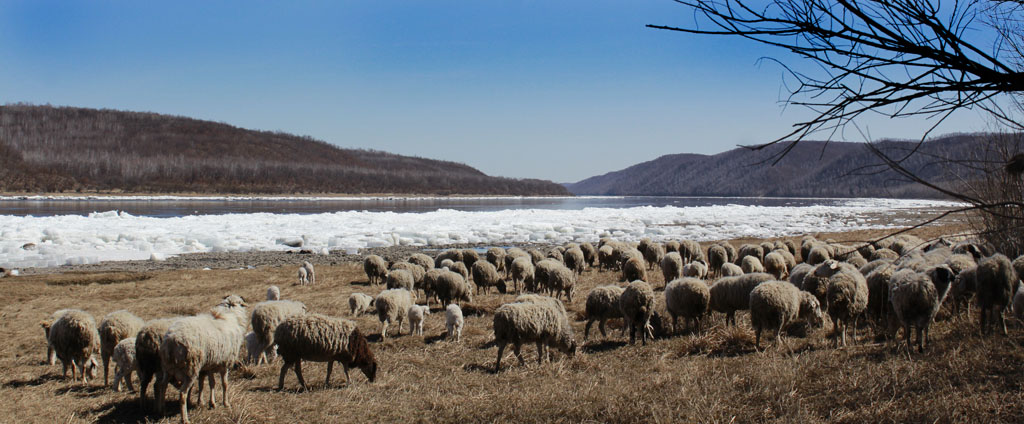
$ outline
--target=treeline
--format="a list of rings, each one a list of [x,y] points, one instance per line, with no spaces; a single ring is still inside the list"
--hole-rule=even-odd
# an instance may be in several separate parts
[[[398,155],[374,150],[343,149],[315,139],[277,132],[247,130],[225,124],[161,114],[19,104],[0,106],[0,157],[5,165],[0,171],[0,190],[37,192],[94,191],[232,193],[347,193],[530,195],[568,195],[565,188],[550,181],[491,177],[465,164]]]
[[[803,141],[773,165],[773,161],[785,146],[780,144],[758,151],[740,148],[714,155],[682,154],[668,155],[621,170],[590,178],[566,186],[575,194],[616,195],[754,196],[797,197],[898,197],[929,198],[942,197],[937,192],[912,182],[890,170],[862,143]],[[1020,151],[1021,135],[955,134],[934,139],[921,144],[909,141],[883,141],[874,145],[894,158],[906,158],[901,165],[927,180],[949,188],[961,187],[963,183],[980,178],[986,170],[998,170],[1005,161],[1005,152]]]

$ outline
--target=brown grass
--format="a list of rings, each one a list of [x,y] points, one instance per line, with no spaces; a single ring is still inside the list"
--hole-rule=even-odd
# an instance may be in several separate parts
[[[402,335],[379,343],[379,324],[371,314],[357,318],[381,364],[377,382],[369,384],[358,370],[351,371],[353,382],[346,385],[339,367],[331,387],[324,387],[325,364],[309,363],[303,369],[313,391],[299,394],[294,374],[287,375],[285,393],[275,392],[280,362],[260,367],[242,366],[231,373],[233,406],[214,409],[195,408],[190,415],[194,422],[369,422],[390,421],[471,422],[513,421],[536,422],[776,422],[1024,422],[1024,349],[1024,330],[1014,325],[1009,336],[978,337],[976,321],[962,316],[938,321],[932,328],[932,343],[926,354],[912,354],[875,341],[869,329],[860,329],[858,340],[846,349],[835,349],[823,338],[827,330],[813,330],[807,338],[788,335],[785,346],[770,343],[767,352],[755,352],[747,315],[741,315],[739,328],[726,328],[720,315],[713,317],[701,333],[660,339],[645,346],[627,346],[618,333],[621,323],[609,322],[609,339],[602,339],[595,329],[585,350],[570,359],[557,354],[553,362],[537,366],[533,346],[524,346],[525,366],[508,356],[500,373],[493,373],[496,350],[491,342],[491,310],[515,296],[494,294],[478,296],[468,309],[484,315],[468,315],[462,343],[443,341],[443,311],[436,305],[427,320],[425,337]],[[0,371],[0,422],[178,422],[175,390],[169,390],[168,416],[160,417],[138,406],[135,395],[61,380],[59,366],[44,366],[45,344],[38,322],[56,309],[78,306],[98,317],[124,307],[148,319],[204,310],[230,292],[254,301],[262,299],[269,284],[281,286],[284,297],[304,301],[313,311],[347,316],[347,296],[353,292],[373,293],[357,263],[318,267],[318,286],[293,286],[293,267],[204,271],[188,270],[151,272],[145,280],[133,275],[40,275],[2,280],[5,292],[0,308],[4,322],[0,331]],[[596,285],[616,282],[617,273],[587,271],[570,307],[572,316],[583,310],[586,292]],[[95,281],[90,284],[51,284],[56,281]],[[584,322],[576,320],[577,339],[581,341]],[[660,273],[654,272],[655,286],[661,288]]]

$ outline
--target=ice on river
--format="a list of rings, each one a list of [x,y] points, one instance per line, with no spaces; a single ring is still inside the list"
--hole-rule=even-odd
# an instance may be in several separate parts
[[[196,252],[234,252],[287,250],[298,244],[318,252],[341,251],[356,253],[359,248],[403,245],[439,247],[455,243],[480,243],[494,245],[521,242],[561,243],[599,240],[604,235],[623,240],[636,240],[647,237],[657,240],[695,239],[699,241],[745,237],[776,237],[818,232],[846,231],[890,226],[901,223],[882,218],[894,211],[913,212],[956,207],[956,203],[922,200],[890,199],[853,199],[834,206],[759,206],[727,205],[688,207],[587,208],[572,210],[542,209],[512,209],[496,211],[459,211],[446,209],[420,213],[349,211],[315,214],[278,214],[264,213],[186,216],[169,218],[142,217],[114,211],[94,213],[87,216],[70,215],[42,217],[0,215],[0,266],[9,268],[44,267],[105,261],[147,259],[160,260],[173,255]]]

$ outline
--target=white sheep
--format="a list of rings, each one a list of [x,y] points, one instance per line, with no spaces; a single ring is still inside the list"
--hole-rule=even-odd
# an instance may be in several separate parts
[[[114,348],[121,340],[135,336],[144,324],[143,320],[130,312],[125,310],[119,310],[110,313],[104,317],[99,326],[101,360],[102,360],[104,376],[104,385],[108,385],[109,381],[108,376],[110,359],[113,353]]]
[[[407,313],[409,309],[413,304],[413,296],[408,290],[402,289],[389,289],[381,292],[375,299],[374,303],[378,314],[378,318],[382,324],[381,331],[381,340],[386,339],[387,329],[390,323],[397,323],[397,331],[400,336],[401,328],[406,318]]]
[[[449,339],[454,338],[457,343],[461,340],[461,335],[464,324],[464,318],[460,307],[456,304],[449,304],[446,308],[446,324],[447,336]]]
[[[829,260],[819,266],[813,275],[819,275],[818,269],[826,268],[834,271],[827,277],[826,298],[826,308],[836,328],[833,334],[836,344],[846,345],[846,332],[852,326],[854,333],[852,337],[856,338],[856,325],[857,319],[867,308],[869,292],[866,279],[854,266],[848,263]],[[806,277],[805,283],[810,278]]]
[[[710,299],[710,291],[708,285],[698,278],[685,278],[672,281],[667,284],[664,292],[667,312],[672,316],[673,328],[676,328],[676,324],[679,317],[683,317],[689,329],[691,320],[695,323],[696,332],[701,330],[700,318],[708,312]]]
[[[364,260],[363,264],[364,270],[368,278],[369,285],[383,284],[388,272],[388,264],[383,258],[377,255],[368,255]]]
[[[52,324],[64,314],[72,309],[62,309],[54,312],[50,316],[39,323],[43,329],[45,338],[47,342],[47,356],[46,363],[53,366],[56,362],[56,356],[52,346],[49,342],[49,332]]]
[[[251,364],[259,364],[269,362],[269,361],[257,334],[251,331],[244,336],[246,351],[246,363]],[[276,353],[276,349],[272,350]]]
[[[688,277],[700,279],[706,279],[708,275],[708,266],[703,261],[698,260],[689,263],[683,267],[682,277]],[[667,282],[672,280],[666,280]]]
[[[684,267],[681,256],[678,252],[668,252],[662,258],[660,265],[664,281],[668,282],[682,277],[683,273],[683,267]]]
[[[982,334],[988,333],[988,328],[994,319],[998,319],[1003,335],[1007,334],[1003,313],[1014,297],[1013,291],[1017,286],[1018,278],[1009,259],[1005,255],[996,254],[980,261],[975,272],[976,294],[976,302],[980,310],[980,322]]]
[[[414,294],[415,286],[415,279],[412,273],[403,269],[394,269],[387,272],[386,283],[386,289],[404,289]]]
[[[585,329],[584,341],[588,340],[591,326],[595,321],[599,322],[599,329],[602,336],[607,337],[605,329],[605,323],[607,319],[622,318],[622,311],[619,305],[620,299],[624,289],[614,285],[596,287],[589,292],[586,300],[585,313],[587,321]]]
[[[493,321],[495,340],[498,350],[495,371],[500,370],[500,362],[507,344],[513,344],[513,351],[522,364],[526,362],[520,352],[522,343],[536,342],[538,353],[538,363],[542,363],[551,346],[573,357],[577,349],[569,319],[559,300],[551,298],[551,301],[534,303],[518,302],[503,305],[495,310]]]
[[[165,334],[172,324],[183,317],[174,317],[153,320],[146,322],[136,335],[135,348],[137,371],[140,383],[140,405],[144,406],[147,388],[154,377],[162,378],[163,370],[159,354],[159,350]],[[159,384],[154,384],[154,398],[162,397]]]
[[[374,298],[368,295],[361,293],[354,293],[349,296],[348,300],[350,308],[350,315],[353,317],[357,317],[362,314],[371,311],[374,306],[373,302]]]
[[[719,277],[726,277],[739,276],[744,274],[743,270],[737,265],[730,262],[725,262],[721,267],[719,271]]]
[[[499,293],[505,293],[506,290],[504,282],[500,275],[496,266],[488,261],[476,261],[472,267],[472,272],[473,280],[477,288],[477,294],[479,294],[482,288],[485,292],[489,292],[491,286],[496,287]]]
[[[425,319],[425,315],[430,315],[430,309],[424,305],[413,305],[408,308],[407,314],[410,328],[410,334],[415,335],[423,335],[424,329],[423,323]]]
[[[253,330],[257,336],[257,340],[263,353],[257,357],[256,365],[261,365],[268,355],[272,355],[275,344],[274,336],[274,332],[277,326],[286,319],[292,316],[306,313],[307,309],[302,302],[290,300],[280,300],[278,301],[268,301],[257,303],[253,308],[251,316],[251,323]]]
[[[712,310],[726,314],[726,324],[736,325],[735,312],[739,310],[749,310],[749,293],[758,285],[764,282],[773,280],[773,275],[765,273],[754,273],[731,277],[724,277],[715,282],[709,289],[710,293],[709,305]]]
[[[438,298],[442,305],[457,301],[472,302],[472,295],[469,284],[461,274],[448,270],[442,268],[442,272],[437,276],[437,280],[433,284],[432,291]]]
[[[749,297],[751,325],[755,331],[755,345],[759,350],[762,330],[775,330],[776,339],[781,341],[781,333],[784,328],[798,318],[805,318],[814,326],[820,325],[823,320],[821,308],[818,301],[812,294],[800,290],[790,283],[781,281],[767,281],[756,286],[750,293]]]
[[[180,382],[179,402],[181,410],[181,423],[189,423],[187,398],[193,386],[199,384],[199,399],[201,403],[201,373],[208,373],[212,382],[214,373],[219,374],[222,388],[222,402],[226,408],[230,406],[227,375],[232,366],[236,363],[247,325],[246,304],[242,298],[236,295],[230,295],[208,313],[180,319],[172,324],[165,335],[160,347],[160,355],[163,372],[162,378],[157,382],[159,387],[157,401],[158,411],[163,412],[164,395],[168,381],[173,380]],[[211,384],[210,408],[215,406],[214,386]]]
[[[651,286],[647,283],[640,280],[631,282],[624,290],[620,298],[620,307],[626,326],[629,330],[630,334],[630,344],[634,344],[636,339],[636,332],[641,330],[641,341],[645,345],[648,338],[653,338],[653,329],[650,322],[654,312],[655,302],[655,297]]]
[[[100,349],[100,339],[95,320],[89,313],[80,310],[72,309],[64,312],[51,326],[48,336],[48,340],[56,355],[63,365],[63,375],[66,379],[68,369],[71,368],[73,381],[77,380],[76,374],[81,377],[83,383],[87,383],[89,378],[96,378],[98,363],[93,355]]]
[[[756,273],[762,273],[766,271],[764,267],[759,259],[752,255],[743,256],[741,260],[741,268],[745,274]]]
[[[788,264],[785,256],[782,251],[772,251],[766,255],[763,263],[765,271],[775,276],[776,280],[785,280],[788,276],[789,265]]]
[[[285,376],[289,367],[294,370],[302,390],[309,390],[302,375],[301,361],[328,362],[325,386],[329,386],[334,362],[337,361],[342,364],[347,381],[351,381],[348,371],[352,367],[358,367],[371,383],[375,380],[378,365],[364,335],[359,330],[355,322],[349,320],[312,313],[291,317],[281,323],[275,331],[275,337],[279,345],[279,352],[283,362],[279,378],[278,391],[283,390]]]
[[[275,285],[270,285],[267,290],[267,297],[266,295],[268,301],[279,300],[281,296],[279,287]]]
[[[535,269],[531,259],[527,256],[521,256],[514,259],[511,264],[511,272],[513,283],[513,289],[518,293],[527,287],[534,287]]]
[[[306,269],[308,277],[307,283],[315,286],[316,282],[316,276],[315,269],[312,263],[308,261],[304,261],[302,267]]]
[[[298,281],[298,285],[305,285],[309,283],[309,279],[308,270],[304,266],[300,266],[297,271]]]
[[[113,386],[114,390],[120,392],[123,381],[127,386],[130,391],[134,392],[134,388],[132,382],[132,373],[136,370],[135,349],[136,337],[129,337],[118,342],[113,351],[112,356],[115,367],[115,372]]]
[[[940,265],[930,269],[928,273],[919,273],[911,269],[902,269],[892,274],[889,283],[889,299],[897,318],[903,326],[908,350],[912,350],[910,339],[911,328],[916,326],[918,351],[923,352],[928,340],[929,328],[948,292],[953,278],[953,273],[948,266]]]

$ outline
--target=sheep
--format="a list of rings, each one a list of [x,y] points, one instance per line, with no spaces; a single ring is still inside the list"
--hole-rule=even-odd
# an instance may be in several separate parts
[[[602,269],[614,269],[617,265],[617,260],[614,253],[614,248],[609,245],[605,245],[598,249],[598,254],[599,264]]]
[[[923,247],[925,243],[923,240],[915,236],[907,234],[901,234],[893,237],[893,242],[890,248],[897,253],[901,255],[905,255],[912,250],[919,249]]]
[[[619,304],[619,300],[624,290],[623,288],[613,285],[595,287],[588,294],[585,307],[585,314],[587,321],[585,329],[584,341],[588,340],[590,328],[594,321],[598,321],[600,333],[604,337],[608,337],[605,328],[605,323],[607,319],[614,318],[622,318],[622,313]],[[623,326],[623,333],[625,329]]]
[[[253,308],[250,321],[254,332],[256,333],[258,342],[262,353],[258,358],[256,365],[261,365],[266,355],[271,354],[276,343],[274,339],[274,332],[277,326],[286,319],[292,316],[307,313],[307,308],[302,302],[289,300],[280,300],[278,301],[268,301],[257,303]]]
[[[534,279],[535,269],[529,257],[519,257],[512,261],[511,269],[513,288],[517,293],[521,290],[527,287],[533,287],[534,283]]]
[[[265,362],[269,362],[256,333],[251,331],[244,336],[246,351],[246,364],[256,364]]]
[[[664,251],[665,249],[666,254],[670,252],[679,252],[681,244],[677,241],[666,241],[663,245]]]
[[[650,322],[655,306],[655,297],[651,286],[647,283],[640,280],[636,280],[629,284],[624,290],[620,298],[619,305],[626,325],[630,332],[630,344],[635,344],[637,330],[641,330],[641,341],[645,345],[648,338],[653,338],[653,329]]]
[[[743,244],[738,251],[738,254],[735,263],[742,266],[742,262],[744,257],[750,256],[754,257],[759,262],[762,260],[765,253],[760,245],[750,244]]]
[[[738,250],[731,244],[725,241],[721,241],[716,244],[722,246],[726,250],[727,254],[727,262],[735,262],[738,258]]]
[[[308,284],[314,285],[316,282],[316,275],[315,270],[313,264],[308,261],[304,261],[302,267],[306,269],[308,276]]]
[[[580,275],[585,270],[586,262],[583,252],[579,247],[572,247],[574,248],[567,249],[563,257],[566,267],[573,271],[575,275]]]
[[[959,254],[951,254],[943,263],[950,267],[954,275],[958,275],[964,270],[976,266],[976,261],[971,255]],[[1022,275],[1019,271],[1017,275]],[[1018,267],[1014,267],[1016,271]]]
[[[781,340],[781,332],[789,324],[799,318],[807,319],[812,326],[819,326],[823,320],[821,308],[818,301],[812,294],[800,290],[795,286],[787,282],[779,281],[768,281],[760,284],[751,291],[749,297],[751,327],[755,329],[755,347],[759,350],[762,330],[775,330],[776,340]]]
[[[1002,329],[1003,335],[1007,334],[1003,313],[1004,309],[1010,304],[1014,295],[1013,291],[1016,287],[1018,279],[1010,261],[1005,255],[996,254],[980,261],[975,275],[976,291],[976,302],[980,310],[980,322],[982,334],[986,334],[993,319],[997,318]]]
[[[493,265],[497,271],[504,271],[506,267],[505,259],[506,253],[505,249],[498,247],[492,247],[487,250],[486,255],[486,260]]]
[[[424,305],[413,305],[408,308],[407,315],[409,320],[410,334],[414,335],[418,334],[423,336],[423,323],[425,316],[430,314],[430,308]]]
[[[123,339],[135,336],[144,324],[144,321],[130,312],[125,310],[119,310],[110,313],[104,317],[99,326],[98,332],[100,337],[100,350],[104,374],[104,385],[109,385],[109,381],[108,376],[110,359],[113,353],[114,347]]]
[[[617,255],[619,259],[619,268],[621,269],[625,267],[625,263],[632,259],[636,259],[641,265],[642,263],[644,269],[646,269],[646,263],[644,259],[643,254],[637,249],[633,248],[629,246],[625,246],[618,250],[617,251]]]
[[[469,282],[470,276],[468,269],[464,263],[460,262],[454,262],[448,267],[450,271],[456,272],[462,276],[463,280]]]
[[[56,356],[52,346],[49,342],[49,332],[53,323],[65,313],[72,309],[61,309],[53,313],[46,319],[42,320],[39,324],[43,328],[45,337],[47,341],[47,357],[46,362],[50,365],[54,365],[56,361]]]
[[[681,256],[678,252],[669,252],[664,255],[660,263],[660,265],[664,279],[666,282],[681,278],[683,273],[683,264]]]
[[[836,330],[833,335],[838,346],[840,341],[842,346],[846,346],[846,333],[852,322],[854,330],[853,338],[856,338],[856,322],[859,315],[864,312],[867,306],[869,293],[866,279],[856,268],[847,263],[834,262],[834,259],[822,264],[819,268],[825,267],[836,271],[827,278],[826,297],[827,312],[835,324]],[[836,268],[830,268],[833,264]]]
[[[720,276],[719,272],[725,263],[730,263],[728,260],[728,254],[726,250],[723,246],[717,244],[708,247],[707,254],[710,269],[718,276]]]
[[[707,257],[705,257],[703,250],[697,242],[692,240],[680,240],[679,253],[684,263],[688,263],[699,260],[707,262]]]
[[[461,301],[472,302],[471,289],[461,274],[448,270],[446,270],[439,275],[432,289],[442,305],[448,304],[454,301]]]
[[[956,315],[960,313],[960,309],[964,303],[969,306],[970,297],[976,293],[977,270],[977,266],[973,266],[961,271],[955,278],[951,291],[952,313]]]
[[[425,293],[426,303],[429,306],[431,298],[437,297],[435,288],[437,285],[437,281],[450,270],[443,268],[433,268],[425,273],[423,281],[419,287]]]
[[[289,368],[293,368],[302,390],[308,390],[302,374],[301,361],[328,362],[325,386],[329,386],[334,362],[337,361],[342,364],[347,381],[351,381],[348,371],[352,367],[358,367],[370,382],[374,382],[378,369],[378,365],[365,337],[360,331],[354,321],[312,313],[307,315],[293,316],[281,323],[275,331],[275,339],[279,341],[279,353],[283,360],[277,390],[283,390],[285,377]]]
[[[556,248],[550,248],[545,253],[545,259],[553,259],[559,262],[564,264],[564,258],[562,252]]]
[[[165,334],[172,324],[183,317],[175,317],[153,320],[145,323],[135,337],[135,344],[136,368],[140,383],[140,404],[144,406],[147,388],[154,377],[162,378],[163,370],[159,354],[160,347]],[[159,384],[154,384],[154,397],[160,397]]]
[[[526,363],[521,354],[521,345],[525,342],[536,342],[538,353],[538,363],[542,363],[545,357],[549,356],[548,351],[553,346],[571,357],[575,355],[577,347],[568,317],[560,302],[555,299],[551,299],[558,304],[549,302],[529,303],[518,302],[505,304],[495,310],[493,321],[494,336],[498,351],[494,372],[500,371],[500,364],[506,345],[512,343],[513,351],[522,364]]]
[[[540,261],[545,260],[546,256],[539,251],[540,250],[535,249],[529,249],[527,252],[531,258],[531,259],[535,267]]]
[[[689,277],[701,279],[706,279],[708,276],[708,268],[706,264],[700,260],[691,262],[683,267],[682,277]],[[671,281],[670,279],[665,281]]]
[[[568,302],[572,302],[572,296],[576,281],[576,274],[564,265],[559,265],[548,271],[547,275],[546,288],[553,294],[555,298],[559,297],[561,293],[564,293]]]
[[[304,266],[298,268],[297,274],[298,280],[297,285],[305,285],[309,283],[308,271]]]
[[[450,260],[453,262],[461,262],[463,259],[463,251],[456,249],[451,249],[442,252],[435,258],[434,263],[435,268],[443,268],[442,262],[446,259]]]
[[[279,287],[275,285],[270,285],[267,290],[267,299],[265,300],[271,301],[276,300],[280,300],[280,291]]]
[[[596,248],[589,242],[582,242],[579,246],[584,256],[585,264],[586,262],[587,267],[594,265],[594,261],[598,258],[598,252]]]
[[[772,281],[773,275],[765,273],[753,273],[730,277],[724,277],[715,282],[709,289],[710,293],[709,306],[714,311],[726,314],[726,324],[736,325],[735,312],[739,310],[749,310],[749,293],[758,285],[766,281]]]
[[[788,275],[788,265],[785,256],[779,251],[772,251],[766,255],[765,254],[764,267],[765,271],[775,276],[776,280],[785,280]]]
[[[135,351],[135,337],[129,337],[118,342],[113,351],[112,356],[115,366],[115,370],[114,381],[112,385],[115,391],[120,392],[123,380],[130,391],[134,392],[134,388],[132,382],[132,372],[136,370]]]
[[[880,267],[893,264],[893,260],[883,259],[877,259],[879,260],[874,260],[863,265],[858,268],[860,273],[866,276],[873,271]]]
[[[471,249],[462,249],[462,255],[463,257],[461,262],[469,269],[480,259],[478,254],[475,250]]]
[[[880,259],[886,259],[894,261],[898,259],[900,255],[894,251],[890,249],[884,248],[875,250],[870,256],[869,259],[872,261]]]
[[[800,288],[813,294],[818,298],[820,304],[827,306],[826,294],[830,278],[839,273],[850,274],[856,274],[863,277],[857,269],[853,265],[831,259],[815,266],[814,271],[807,274],[804,278]]]
[[[164,395],[168,381],[173,380],[180,382],[179,402],[181,410],[181,423],[189,423],[187,398],[193,386],[198,383],[201,401],[201,373],[209,373],[212,384],[212,372],[220,375],[222,390],[222,402],[225,407],[230,406],[227,374],[237,359],[247,325],[246,303],[240,296],[230,295],[208,313],[178,320],[169,327],[160,346],[160,355],[163,374],[157,383],[157,410],[163,413]],[[210,408],[215,406],[214,388],[211,384]]]
[[[625,261],[622,267],[622,278],[626,281],[637,281],[635,280],[647,281],[646,268],[641,258],[632,257]]]
[[[350,315],[353,317],[357,317],[371,310],[374,306],[374,298],[368,295],[361,293],[354,293],[349,296],[348,300],[350,308]]]
[[[796,287],[802,290],[804,278],[813,271],[815,267],[806,263],[802,263],[795,266],[790,272],[788,281]]]
[[[527,252],[519,248],[512,247],[508,249],[504,258],[505,264],[505,268],[504,266],[506,277],[507,277],[511,274],[513,262],[517,259],[523,257],[527,258],[530,262],[532,267],[533,263],[532,260]]]
[[[72,369],[72,380],[76,382],[78,374],[82,379],[82,383],[88,383],[88,378],[96,378],[98,363],[93,355],[100,347],[100,338],[94,318],[86,312],[75,309],[71,309],[64,312],[51,326],[48,336],[48,340],[56,355],[63,365],[63,377],[66,377],[68,369]]]
[[[413,275],[409,271],[402,269],[396,269],[388,272],[387,276],[386,289],[404,289],[413,292],[415,289],[415,281]]]
[[[564,265],[560,262],[552,258],[546,258],[535,264],[534,277],[534,287],[527,286],[527,291],[539,291],[547,289],[548,276],[553,270]]]
[[[406,319],[409,308],[414,304],[412,295],[408,290],[402,289],[388,289],[377,295],[374,302],[379,321],[381,322],[381,340],[386,339],[386,332],[389,325],[393,323],[397,323],[397,331],[400,336],[401,328]]]
[[[825,246],[820,245],[816,245],[811,248],[806,258],[805,262],[812,265],[817,265],[822,263],[831,259],[831,255]]]
[[[1014,294],[1012,305],[1014,316],[1019,321],[1024,321],[1024,282],[1018,282],[1018,284],[1015,295]]]
[[[506,289],[505,285],[496,267],[491,263],[487,261],[477,261],[472,267],[472,271],[473,279],[477,287],[477,295],[482,288],[485,292],[489,292],[490,287],[496,287],[499,293],[505,293]]]
[[[747,255],[749,256],[744,256],[741,260],[741,268],[745,274],[754,273],[762,273],[766,271],[760,260],[755,257],[751,255]]]
[[[434,260],[427,255],[422,253],[413,253],[407,261],[412,264],[420,266],[425,272],[430,270],[434,268]]]
[[[727,262],[722,265],[719,271],[719,277],[726,277],[743,275],[744,273],[741,267],[737,265],[730,262]]]
[[[646,250],[640,249],[643,255],[645,260],[649,265],[650,268],[660,263],[665,254],[664,249],[661,244],[652,242],[646,246]]]
[[[917,341],[918,351],[923,353],[928,337],[930,325],[938,311],[948,292],[953,278],[952,270],[947,265],[940,265],[930,269],[928,273],[919,273],[910,269],[904,269],[894,272],[889,281],[889,299],[897,318],[903,326],[908,350],[912,349],[910,341],[911,327],[917,327]]]
[[[892,307],[890,300],[890,281],[892,276],[898,268],[890,262],[883,260],[879,260],[879,265],[865,275],[866,283],[868,287],[868,300],[866,308],[866,313],[867,317],[873,319],[878,323],[886,323]]]
[[[414,287],[418,287],[421,285],[426,272],[424,268],[419,265],[413,264],[409,262],[400,261],[391,264],[388,271],[401,270],[407,271],[412,277],[412,288],[408,289],[412,291]]]
[[[690,320],[694,322],[697,331],[701,330],[701,317],[707,313],[710,300],[710,291],[708,285],[700,279],[692,278],[684,278],[672,281],[666,285],[665,294],[666,309],[672,317],[673,327],[675,329],[678,317],[682,317],[686,320],[687,328],[690,328]]]
[[[383,258],[377,255],[368,255],[364,260],[363,265],[364,271],[368,278],[368,282],[370,285],[383,284],[388,272],[388,264]]]
[[[768,253],[776,253],[782,257],[784,262],[786,266],[787,271],[793,269],[797,264],[796,260],[792,253],[784,245],[780,248],[778,248]],[[768,255],[767,253],[764,265],[767,267]]]
[[[454,337],[456,342],[461,341],[461,335],[464,324],[464,317],[461,308],[456,304],[449,304],[446,308],[446,325],[447,337],[450,339]]]

